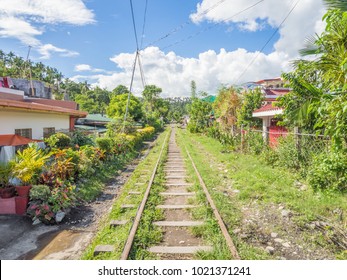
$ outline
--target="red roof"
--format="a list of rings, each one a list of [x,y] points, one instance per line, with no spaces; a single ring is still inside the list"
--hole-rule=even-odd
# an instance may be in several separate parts
[[[274,106],[272,104],[268,104],[252,112],[255,113],[270,111],[281,110],[282,108]]]
[[[40,104],[33,101],[37,101],[35,100],[28,100],[28,102],[26,102],[24,98],[22,101],[5,99],[0,99],[0,107],[12,109],[21,109],[33,111],[52,113],[56,113],[67,114],[71,116],[80,117],[86,117],[88,113],[86,112],[81,111],[73,109],[50,105]]]
[[[30,98],[24,100],[26,100],[26,102],[37,103],[45,105],[54,106],[60,107],[68,109],[77,110],[77,103],[73,101],[58,100],[48,99]]]
[[[271,79],[265,79],[255,82],[257,84],[261,84],[265,82],[275,81],[279,81],[283,79],[280,78],[275,78]]]
[[[40,140],[38,140],[26,138],[15,134],[7,134],[5,135],[0,135],[0,146],[14,146],[25,145],[34,142],[43,142]]]
[[[281,96],[286,94],[290,92],[292,90],[288,89],[284,89],[274,88],[276,89],[271,88],[267,88],[266,90],[265,88],[265,94],[268,95],[272,95]]]

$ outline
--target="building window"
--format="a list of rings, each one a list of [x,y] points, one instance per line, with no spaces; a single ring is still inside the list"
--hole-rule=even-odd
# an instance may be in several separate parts
[[[46,127],[48,128],[43,128],[43,136],[44,138],[48,138],[49,137],[55,133],[55,127]]]
[[[26,128],[28,129],[15,129],[15,134],[23,137],[32,139],[32,129]]]

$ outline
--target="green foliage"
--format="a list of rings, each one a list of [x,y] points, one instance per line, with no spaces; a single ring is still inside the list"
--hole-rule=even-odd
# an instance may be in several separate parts
[[[8,162],[6,163],[0,162],[0,188],[9,186],[10,182],[11,177],[12,179],[13,173],[13,162]]]
[[[31,189],[30,190],[29,196],[31,200],[37,200],[48,201],[49,197],[50,197],[51,193],[49,186],[45,185],[33,185]]]
[[[75,130],[72,135],[71,140],[71,144],[74,146],[78,145],[76,146],[80,147],[85,146],[87,145],[92,146],[94,145],[94,142],[92,138],[86,134],[78,130]]]
[[[146,85],[144,90],[143,91],[143,97],[144,101],[145,111],[151,113],[156,109],[155,106],[156,100],[159,99],[160,94],[162,91],[162,89],[154,85]]]
[[[97,138],[96,141],[97,146],[104,152],[107,154],[111,154],[111,153],[113,149],[113,140],[110,138],[104,137],[102,138]]]
[[[308,181],[312,187],[316,190],[335,191],[333,190],[342,191],[347,191],[347,153],[339,151],[341,152],[333,152],[328,154],[321,154],[315,157],[312,164],[309,169],[308,176]]]
[[[124,118],[118,117],[117,117],[107,124],[107,135],[110,137],[114,137],[119,134],[121,133],[130,134],[135,132],[136,130],[136,124],[133,119],[129,118],[128,117],[126,121],[124,121]]]
[[[223,129],[229,130],[231,129],[233,134],[236,125],[238,121],[237,116],[238,118],[238,112],[241,107],[241,97],[236,90],[232,87],[227,88],[223,86],[219,91],[215,102],[213,107],[216,111],[216,115],[219,119]]]
[[[257,118],[253,118],[252,115],[253,111],[261,107],[264,98],[263,94],[259,88],[257,88],[257,89],[246,92],[242,95],[242,103],[241,107],[238,112],[238,124],[250,127],[254,127],[252,126],[259,127],[261,124],[261,119]]]
[[[285,74],[284,78],[290,82],[293,92],[287,96],[281,98],[279,105],[285,108],[284,115],[284,120],[286,124],[293,125],[299,125],[312,132],[323,133],[329,136],[333,139],[334,149],[341,149],[346,142],[347,122],[346,114],[347,110],[347,101],[345,97],[345,92],[347,88],[347,14],[346,9],[329,9],[323,18],[326,23],[325,31],[321,35],[309,40],[305,49],[301,50],[301,54],[305,56],[315,56],[316,59],[306,60],[299,60],[294,64],[295,68],[293,73]],[[345,7],[345,3],[340,6],[341,1],[327,1],[329,7],[335,7]]]
[[[57,133],[50,136],[50,137],[45,139],[45,141],[51,148],[55,148],[62,149],[69,147],[71,144],[71,138],[67,135],[63,133]]]
[[[129,92],[129,90],[126,86],[122,85],[118,85],[117,87],[112,90],[112,95],[117,95],[128,94]]]
[[[50,154],[45,154],[43,150],[37,149],[34,147],[28,147],[22,151],[18,151],[14,162],[13,169],[13,175],[23,182],[23,184],[27,185],[35,183],[47,160],[50,156]]]
[[[128,94],[121,94],[113,97],[110,102],[109,106],[107,110],[107,115],[112,118],[124,118],[126,110],[126,108],[128,100]],[[143,113],[142,112],[142,107],[140,102],[138,98],[131,94],[130,97],[128,112],[128,118],[130,118],[136,121],[139,121],[142,117]]]
[[[211,103],[202,100],[198,98],[196,98],[192,100],[192,103],[189,111],[190,115],[190,119],[188,124],[188,128],[190,132],[196,133],[199,132],[203,132],[211,123],[211,117],[212,107]]]

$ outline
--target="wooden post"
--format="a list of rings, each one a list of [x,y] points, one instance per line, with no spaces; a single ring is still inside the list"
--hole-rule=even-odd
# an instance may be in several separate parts
[[[298,152],[299,156],[301,152],[301,141],[300,128],[298,127],[294,127],[294,137],[296,148]]]
[[[244,140],[243,129],[243,125],[241,125],[241,153],[243,153],[243,146]]]

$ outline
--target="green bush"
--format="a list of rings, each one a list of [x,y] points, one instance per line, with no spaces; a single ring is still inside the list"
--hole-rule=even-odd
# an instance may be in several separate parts
[[[63,133],[58,133],[51,135],[49,138],[45,139],[46,144],[47,144],[52,148],[56,148],[61,149],[65,148],[70,147],[72,143],[71,138],[67,135]]]
[[[254,132],[250,131],[243,134],[244,141],[243,146],[244,151],[257,155],[261,154],[265,148],[264,141],[262,134],[263,133]]]
[[[31,200],[36,200],[47,201],[49,198],[51,194],[51,192],[49,186],[45,185],[33,185],[31,189],[30,190],[29,196]]]
[[[109,155],[112,153],[114,144],[112,138],[104,137],[102,138],[97,138],[96,141],[97,146],[104,152]]]
[[[71,138],[71,142],[73,146],[77,146],[76,145],[80,147],[88,145],[93,146],[95,144],[91,137],[80,131],[75,131],[72,136]]]
[[[330,190],[347,191],[347,153],[339,151],[341,152],[332,152],[328,154],[323,153],[315,157],[309,169],[307,178],[310,185],[316,190]]]

